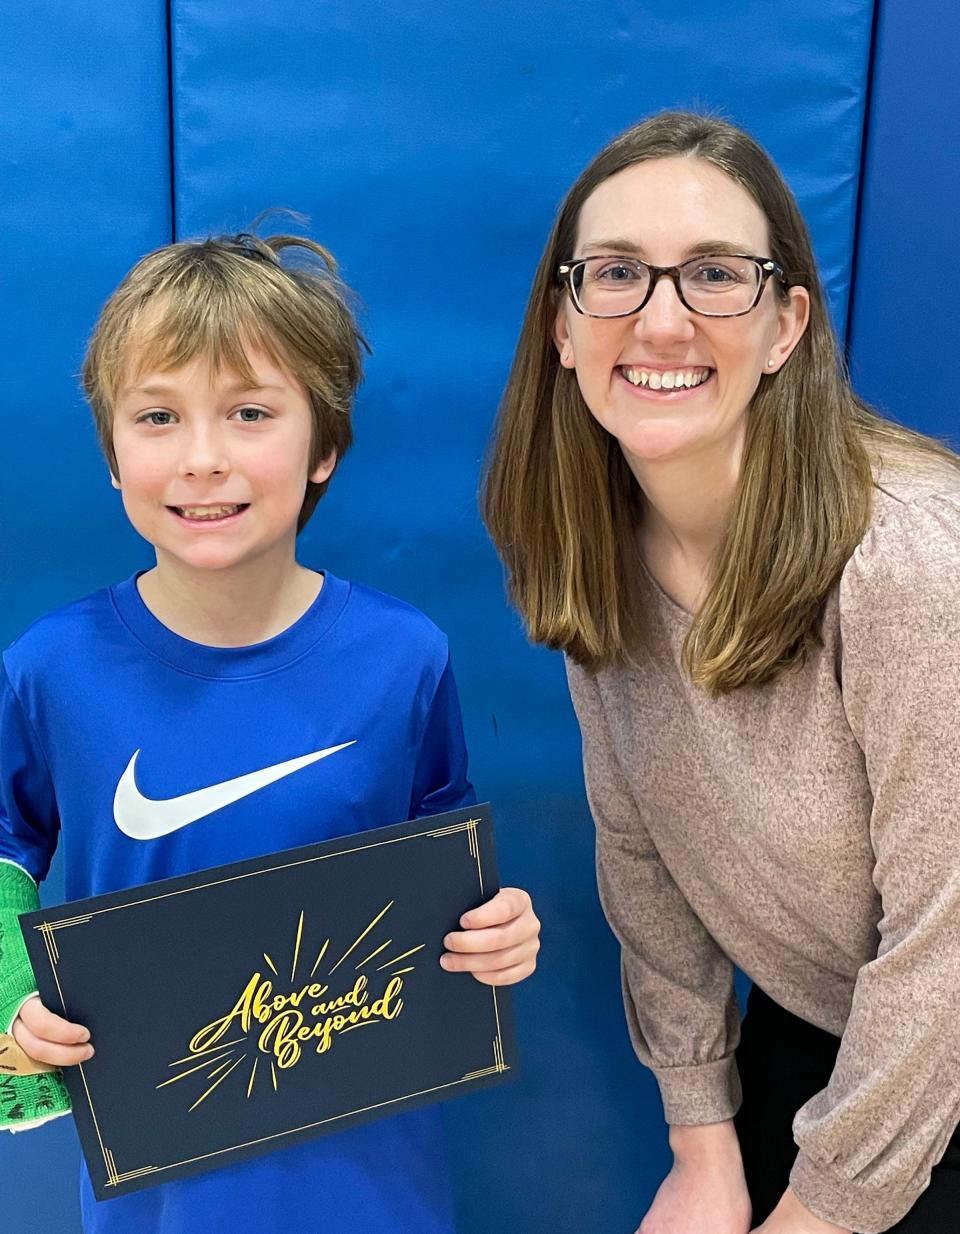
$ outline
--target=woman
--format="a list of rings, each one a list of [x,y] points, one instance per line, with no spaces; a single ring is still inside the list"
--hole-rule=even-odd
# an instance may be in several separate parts
[[[960,1230],[960,1084],[960,755],[955,718],[960,666],[960,460],[940,445],[879,418],[856,398],[844,377],[805,227],[789,190],[767,155],[742,131],[716,120],[671,112],[629,130],[598,155],[567,195],[539,267],[491,455],[484,496],[486,521],[509,569],[511,593],[534,640],[563,650],[583,738],[586,783],[598,834],[598,877],[603,905],[622,946],[625,1003],[636,1050],[660,1083],[675,1161],[640,1226],[640,1234],[876,1234],[929,1234]],[[755,981],[741,1039],[731,973],[735,962]]]

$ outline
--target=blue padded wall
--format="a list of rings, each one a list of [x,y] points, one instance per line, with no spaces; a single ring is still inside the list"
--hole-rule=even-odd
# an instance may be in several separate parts
[[[138,539],[127,530],[75,380],[85,340],[101,303],[137,255],[170,239],[169,147],[166,132],[168,108],[164,4],[159,0],[127,6],[94,0],[39,0],[27,7],[5,6],[0,99],[0,227],[4,243],[2,270],[3,329],[0,350],[0,647],[39,613],[131,572],[144,557]],[[32,1133],[0,1137],[0,1230],[47,1234],[72,1234],[79,1229],[76,1140],[71,1120],[63,1119]],[[48,903],[64,898],[58,861],[42,892]]]
[[[651,111],[674,104],[715,108],[753,130],[784,167],[810,219],[839,328],[845,328],[872,7],[870,0],[708,3],[552,3],[490,3],[465,8],[407,0],[360,10],[352,3],[199,4],[174,0],[172,25],[176,219],[180,236],[246,225],[266,205],[289,206],[310,216],[310,233],[333,249],[364,303],[363,320],[375,351],[357,412],[357,443],[303,538],[303,559],[400,595],[423,608],[450,633],[478,790],[495,804],[504,877],[533,889],[545,926],[540,973],[516,994],[524,1067],[515,1086],[447,1106],[462,1234],[498,1229],[587,1233],[634,1229],[667,1162],[659,1099],[629,1047],[620,1004],[616,948],[601,919],[594,884],[591,824],[582,793],[578,738],[558,657],[530,649],[504,601],[499,567],[479,524],[474,501],[480,462],[509,364],[531,275],[559,198],[588,158],[618,131]]]
[[[616,948],[601,919],[594,886],[591,825],[583,797],[578,738],[558,657],[530,648],[503,600],[500,570],[477,519],[475,497],[480,462],[510,359],[532,272],[561,194],[596,149],[626,125],[663,106],[708,106],[749,127],[780,161],[806,210],[841,332],[848,302],[872,0],[752,0],[621,3],[616,0],[492,3],[463,8],[411,0],[361,8],[342,0],[316,5],[170,1],[173,133],[167,132],[166,13],[159,0],[136,6],[79,1],[67,10],[43,0],[17,16],[4,73],[23,89],[0,107],[8,278],[16,305],[0,356],[4,442],[0,634],[5,642],[37,612],[147,564],[148,552],[124,526],[72,379],[98,305],[134,257],[168,238],[171,221],[167,156],[172,138],[176,234],[245,226],[266,205],[290,206],[311,216],[310,233],[334,249],[363,301],[363,320],[375,350],[357,413],[358,442],[302,540],[304,560],[394,592],[421,606],[450,632],[478,789],[495,802],[504,877],[533,889],[545,925],[541,971],[516,994],[524,1069],[516,1085],[447,1106],[462,1234],[498,1229],[585,1234],[634,1229],[667,1161],[655,1086],[632,1057],[620,1008]],[[73,1132],[63,1124],[0,1143],[0,1169],[28,1185],[0,1193],[0,1228],[75,1234]]]
[[[878,17],[855,281],[849,337],[852,376],[862,395],[911,427],[960,443],[960,414],[953,386],[954,359],[960,335],[960,302],[954,286],[956,216],[960,197],[960,99],[960,7],[935,0],[918,0],[917,4],[882,3]]]

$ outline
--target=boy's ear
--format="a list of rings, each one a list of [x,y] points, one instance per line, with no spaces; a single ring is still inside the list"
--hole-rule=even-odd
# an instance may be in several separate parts
[[[335,449],[324,459],[320,462],[317,466],[309,475],[309,480],[315,484],[320,484],[329,479],[335,468],[337,461],[337,455]]]

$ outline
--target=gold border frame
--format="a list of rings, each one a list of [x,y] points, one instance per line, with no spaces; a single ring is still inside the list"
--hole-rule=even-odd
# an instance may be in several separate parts
[[[367,844],[360,844],[337,851],[287,862],[174,891],[159,894],[77,916],[42,923],[33,927],[42,936],[65,1015],[66,1004],[57,971],[60,956],[55,935],[58,930],[85,924],[105,914],[237,881],[371,849],[423,838],[446,838],[466,832],[469,855],[476,861],[480,895],[484,894],[483,872],[476,827],[484,820],[474,817],[459,823]],[[313,1129],[342,1119],[457,1086],[485,1076],[511,1070],[505,1063],[496,986],[490,986],[497,1033],[492,1042],[492,1064],[467,1073],[457,1079],[304,1125],[179,1161],[122,1171],[118,1170],[114,1153],[106,1144],[96,1113],[83,1063],[77,1064],[100,1147],[107,1177],[104,1187],[116,1187],[149,1174],[155,1174]]]

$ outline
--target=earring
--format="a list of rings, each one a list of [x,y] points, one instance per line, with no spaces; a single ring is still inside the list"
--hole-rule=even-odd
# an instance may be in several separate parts
[[[769,367],[773,367],[774,363],[774,359],[768,359],[767,362],[767,366]]]

